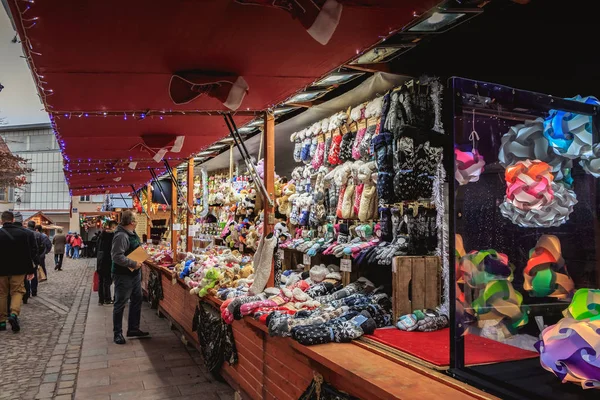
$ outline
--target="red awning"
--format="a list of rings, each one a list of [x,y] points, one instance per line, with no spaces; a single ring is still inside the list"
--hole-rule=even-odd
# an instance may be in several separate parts
[[[153,161],[151,153],[142,150],[141,135],[159,135],[186,136],[180,152],[166,152],[165,158],[176,164],[229,134],[222,117],[217,115],[189,115],[197,111],[229,111],[219,99],[203,95],[188,104],[175,105],[169,95],[169,81],[176,72],[193,70],[220,75],[241,76],[248,83],[249,91],[241,103],[240,111],[260,111],[276,105],[411,21],[415,12],[422,13],[435,3],[415,0],[339,1],[344,6],[338,26],[327,45],[322,45],[312,38],[304,27],[286,12],[273,7],[243,5],[230,0],[127,1],[111,0],[93,2],[9,0],[10,8],[47,110],[51,115],[65,159],[65,173],[73,195],[125,191],[132,185],[138,188],[150,179],[149,166],[163,172],[162,163]],[[238,115],[235,122],[241,125],[252,117]],[[127,169],[129,161],[137,161],[136,171]],[[361,2],[378,5],[360,7]],[[172,115],[172,111],[181,111],[181,115]]]

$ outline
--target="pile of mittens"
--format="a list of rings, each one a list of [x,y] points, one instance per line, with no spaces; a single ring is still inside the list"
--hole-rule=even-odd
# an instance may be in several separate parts
[[[448,316],[441,312],[431,309],[425,309],[421,310],[416,310],[412,313],[401,316],[398,320],[396,325],[398,329],[405,331],[416,331],[427,332],[436,331],[448,327],[449,321]]]

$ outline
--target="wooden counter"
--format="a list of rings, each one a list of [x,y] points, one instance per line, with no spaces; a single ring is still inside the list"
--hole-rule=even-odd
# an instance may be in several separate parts
[[[232,324],[239,361],[234,367],[224,363],[221,373],[231,386],[242,393],[244,398],[256,400],[262,399],[297,400],[311,382],[315,372],[320,373],[324,379],[338,389],[365,400],[386,399],[416,399],[421,400],[431,398],[458,399],[494,399],[490,395],[455,380],[441,373],[416,366],[409,365],[406,361],[398,362],[353,343],[304,346],[290,338],[270,337],[266,326],[251,318],[247,317]],[[197,334],[192,331],[192,321],[199,298],[189,294],[189,290],[181,279],[173,280],[171,270],[148,265],[142,272],[147,273],[150,267],[161,273],[164,298],[159,304],[159,313],[169,319],[191,345],[199,348]],[[218,307],[222,302],[216,298],[204,299]]]

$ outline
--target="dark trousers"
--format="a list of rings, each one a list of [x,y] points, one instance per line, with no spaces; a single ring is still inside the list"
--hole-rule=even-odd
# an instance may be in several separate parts
[[[64,256],[64,254],[56,254],[54,255],[55,265],[55,269],[61,269],[62,267],[63,260]]]
[[[141,314],[142,297],[141,280],[141,274],[139,271],[134,276],[113,274],[113,279],[115,286],[115,302],[113,310],[113,330],[115,334],[122,333],[122,320],[125,307],[128,301],[130,301],[128,321],[128,331],[139,329]]]
[[[32,296],[36,296],[37,295],[38,283],[37,271],[37,267],[36,266],[34,274],[33,272],[34,277],[31,281],[27,280],[26,276],[25,279],[25,286],[26,292],[23,297],[27,299],[28,298]]]
[[[108,302],[112,300],[111,291],[112,280],[111,275],[100,272],[98,273],[99,279],[99,286],[98,290],[99,302],[102,303]]]

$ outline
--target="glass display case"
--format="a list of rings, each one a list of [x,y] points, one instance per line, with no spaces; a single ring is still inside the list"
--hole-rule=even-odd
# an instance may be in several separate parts
[[[599,288],[600,270],[598,252],[600,241],[599,207],[600,147],[597,143],[599,102],[595,98],[578,96],[566,99],[460,78],[450,78],[449,85],[452,95],[454,135],[454,182],[450,182],[450,210],[455,210],[450,216],[450,247],[455,249],[455,267],[451,274],[451,350],[451,372],[456,376],[491,390],[503,398],[524,398],[565,399],[598,398],[600,382],[600,357],[600,291],[593,290]],[[481,353],[498,353],[498,358],[481,363]]]

